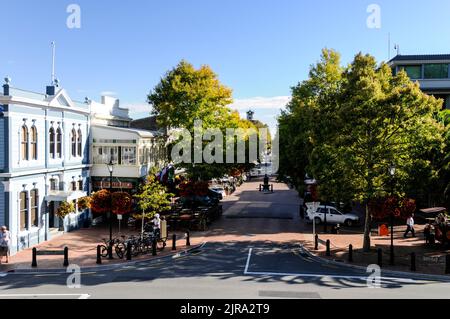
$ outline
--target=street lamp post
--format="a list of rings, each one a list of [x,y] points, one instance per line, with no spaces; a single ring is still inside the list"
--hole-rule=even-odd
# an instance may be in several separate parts
[[[390,255],[390,265],[394,265],[395,264],[394,255],[394,211],[391,211],[390,217],[391,231],[391,236]],[[396,170],[396,169],[395,165],[391,165],[389,169],[390,178],[391,196],[395,195],[394,194],[394,178]]]
[[[113,203],[112,199],[113,187],[112,189],[113,175],[114,164],[111,159],[110,161],[107,165],[110,175],[109,191],[110,193],[110,203],[109,222],[109,228],[110,234],[108,250],[108,259],[113,259],[112,248],[113,248],[112,237],[112,217]]]

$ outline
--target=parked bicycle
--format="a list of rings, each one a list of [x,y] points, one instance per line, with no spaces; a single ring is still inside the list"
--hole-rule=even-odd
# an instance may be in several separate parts
[[[101,256],[105,258],[108,257],[108,248],[111,244],[112,247],[115,247],[121,241],[117,238],[113,238],[111,242],[109,239],[107,239],[103,238],[102,240],[103,244],[101,245],[100,252]]]

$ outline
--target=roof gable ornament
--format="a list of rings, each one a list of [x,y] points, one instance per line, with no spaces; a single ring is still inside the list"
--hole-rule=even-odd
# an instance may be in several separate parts
[[[50,96],[51,100],[49,102],[49,106],[59,107],[63,106],[64,107],[73,107],[74,105],[73,101],[71,99],[67,93],[64,89],[62,89],[57,92],[55,96]]]

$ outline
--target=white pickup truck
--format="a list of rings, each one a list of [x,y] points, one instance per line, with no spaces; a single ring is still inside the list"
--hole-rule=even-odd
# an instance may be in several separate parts
[[[311,222],[314,220],[316,224],[322,224],[325,220],[325,211],[326,213],[326,219],[328,224],[342,224],[351,227],[359,224],[359,216],[352,214],[344,214],[334,207],[321,205],[318,208],[316,212],[311,212],[313,211],[308,210],[305,218],[306,220]]]

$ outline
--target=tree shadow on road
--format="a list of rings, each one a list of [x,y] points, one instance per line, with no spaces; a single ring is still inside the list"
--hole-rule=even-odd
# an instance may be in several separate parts
[[[208,243],[203,249],[196,251],[191,255],[158,263],[142,262],[128,268],[123,268],[118,271],[104,271],[92,274],[81,274],[81,283],[84,287],[111,283],[126,284],[150,282],[160,279],[179,279],[182,286],[182,279],[209,278],[222,281],[237,280],[244,282],[267,283],[282,283],[289,287],[310,284],[337,290],[353,288],[367,288],[367,282],[365,278],[368,274],[347,268],[328,268],[314,261],[305,261],[305,257],[294,253],[300,251],[299,245],[288,243],[276,245],[270,242],[261,241],[259,242],[246,242]],[[38,277],[30,275],[23,275],[15,274],[0,278],[0,289],[4,291],[22,288],[38,288],[43,285],[53,285],[64,287],[70,274],[63,274],[48,276],[42,275]],[[422,282],[382,278],[381,288],[394,289],[399,289],[409,285],[425,285],[436,282]],[[249,247],[254,247],[252,258],[248,261]],[[282,267],[286,265],[282,270],[275,267]],[[220,290],[220,284],[215,283]],[[323,277],[324,274],[331,277]],[[186,291],[187,297],[190,292]],[[249,273],[245,273],[246,268]]]

